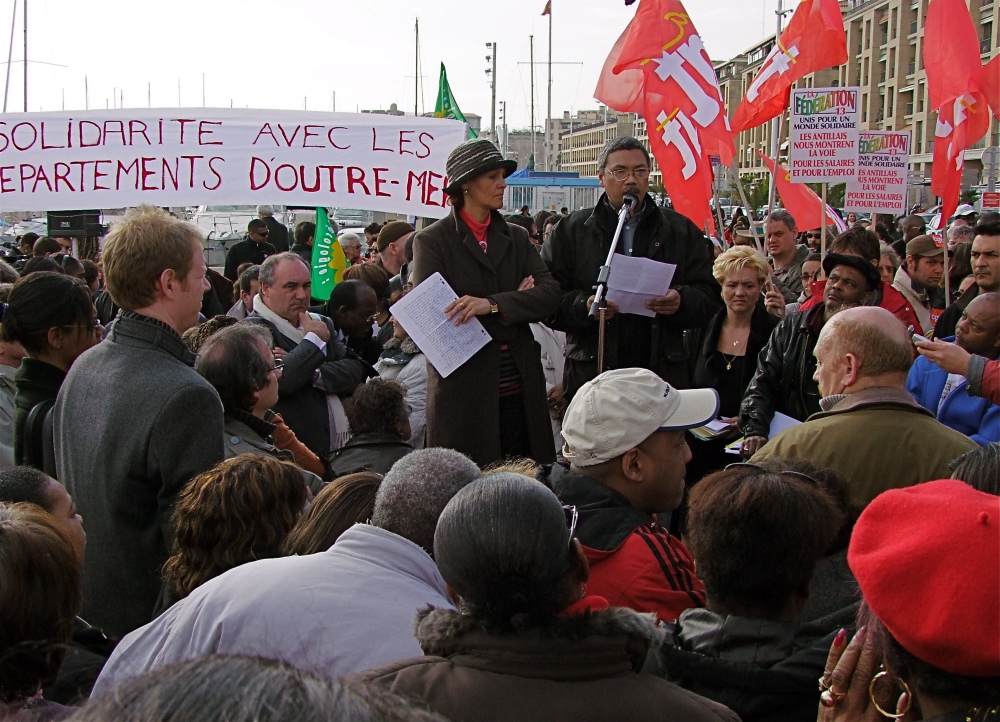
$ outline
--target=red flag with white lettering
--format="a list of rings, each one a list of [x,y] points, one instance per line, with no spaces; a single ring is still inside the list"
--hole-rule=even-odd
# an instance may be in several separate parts
[[[732,121],[732,129],[734,133],[758,126],[779,115],[789,105],[789,91],[793,83],[811,72],[847,63],[848,58],[845,29],[838,0],[802,0],[796,9],[790,21],[753,80]]]
[[[710,206],[713,175],[709,155],[719,155],[725,167],[731,164],[735,149],[714,69],[696,30],[680,0],[640,0],[635,16],[615,45],[605,63],[595,94],[596,98],[615,110],[639,113],[645,119],[650,146],[663,174],[663,183],[676,209],[701,228],[712,219]]]
[[[785,209],[793,216],[799,229],[808,230],[822,227],[824,223],[824,205],[821,198],[805,184],[791,182],[789,172],[781,165],[777,164],[770,158],[758,150],[757,152],[776,180],[778,193]],[[833,225],[841,232],[847,229],[847,225],[828,203],[825,207],[825,225]]]
[[[964,162],[964,151],[985,135],[989,124],[989,107],[985,94],[988,84],[985,80],[985,69],[980,60],[978,33],[965,0],[931,0],[928,9],[924,47],[924,63],[927,75],[928,92],[931,108],[938,111],[935,138],[931,191],[942,197],[941,219],[946,223],[956,209],[960,192]]]

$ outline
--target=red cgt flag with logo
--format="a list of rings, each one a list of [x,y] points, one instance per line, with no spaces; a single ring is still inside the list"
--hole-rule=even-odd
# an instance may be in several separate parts
[[[965,0],[931,0],[927,15],[924,54],[930,104],[938,113],[935,135],[931,190],[942,198],[941,220],[944,224],[952,216],[957,206],[960,193],[964,163],[964,151],[985,135],[989,125],[989,106],[986,93],[990,91],[986,76],[987,66],[981,64],[977,31]]]
[[[724,166],[731,165],[735,149],[714,69],[699,35],[680,0],[641,0],[635,16],[617,42],[605,62],[595,93],[597,99],[616,110],[639,113],[645,120],[650,146],[663,174],[663,182],[676,210],[701,227],[712,220],[710,205],[713,176],[710,156],[719,156]]]
[[[779,115],[789,105],[789,91],[793,83],[811,72],[847,63],[848,59],[845,28],[838,0],[804,0],[798,4],[789,23],[754,78],[732,121],[732,127],[734,134],[758,126]]]
[[[822,227],[824,223],[823,203],[821,198],[805,184],[791,182],[789,171],[758,150],[757,152],[776,180],[778,193],[785,208],[795,219],[798,228],[807,230]],[[825,210],[825,225],[834,226],[841,232],[847,229],[847,225],[827,203]]]

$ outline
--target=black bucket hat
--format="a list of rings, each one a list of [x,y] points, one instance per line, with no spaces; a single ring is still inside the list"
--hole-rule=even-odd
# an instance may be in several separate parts
[[[481,138],[464,141],[449,154],[446,164],[446,170],[450,184],[443,190],[450,195],[458,192],[461,184],[483,174],[498,168],[503,168],[505,178],[517,169],[517,162],[513,160],[504,158],[496,146],[488,140]]]
[[[846,265],[860,271],[865,277],[868,282],[870,290],[874,290],[880,287],[882,283],[880,272],[878,268],[870,262],[858,256],[847,254],[829,253],[823,260],[822,264],[824,272],[828,276],[837,265]]]

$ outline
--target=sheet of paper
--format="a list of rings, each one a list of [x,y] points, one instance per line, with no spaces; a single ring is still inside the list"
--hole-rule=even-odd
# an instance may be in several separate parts
[[[442,377],[446,377],[466,362],[492,339],[477,318],[459,326],[447,319],[444,310],[458,296],[438,272],[426,279],[390,308],[390,312],[402,325],[415,343]]]
[[[780,412],[776,412],[772,420],[769,430],[768,439],[770,440],[783,431],[794,426],[803,423]],[[725,453],[740,454],[744,439],[740,438],[724,448]]]
[[[677,265],[664,263],[645,258],[627,256],[622,254],[615,254],[612,260],[608,286],[607,300],[617,304],[621,313],[628,313],[654,317],[655,312],[646,308],[646,301],[667,295]]]

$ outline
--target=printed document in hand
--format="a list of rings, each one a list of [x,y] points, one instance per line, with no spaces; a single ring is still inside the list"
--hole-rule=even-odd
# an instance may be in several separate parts
[[[476,317],[461,326],[455,326],[453,321],[447,319],[444,310],[450,303],[459,297],[438,272],[426,279],[390,308],[390,313],[398,320],[420,350],[424,353],[441,377],[446,377],[466,362],[492,339]]]
[[[645,258],[627,256],[615,253],[612,260],[608,285],[607,300],[618,305],[619,312],[635,314],[651,317],[655,316],[655,312],[645,307],[646,301],[667,295],[677,265],[660,262]]]

